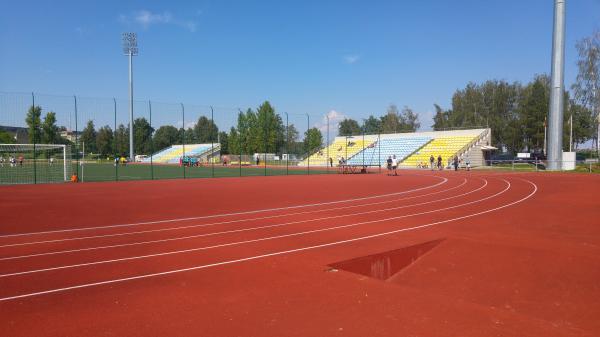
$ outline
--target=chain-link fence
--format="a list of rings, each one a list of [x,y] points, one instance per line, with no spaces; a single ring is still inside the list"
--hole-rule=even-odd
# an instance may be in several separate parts
[[[133,127],[131,127],[130,100],[121,99],[1,92],[0,100],[0,163],[7,163],[0,168],[0,184],[27,183],[39,183],[76,180],[81,182],[184,178],[283,175],[296,174],[317,174],[330,172],[329,167],[307,160],[312,151],[327,146],[331,131],[320,126],[323,116],[278,112],[267,102],[258,107],[247,109],[137,100],[133,102]],[[39,172],[49,172],[50,157],[53,165],[67,166],[68,176],[53,174],[46,177]],[[311,129],[322,132],[318,138]],[[14,158],[17,164],[11,167],[10,162]],[[17,165],[20,157],[25,166]],[[61,153],[62,149],[68,149],[69,153]]]

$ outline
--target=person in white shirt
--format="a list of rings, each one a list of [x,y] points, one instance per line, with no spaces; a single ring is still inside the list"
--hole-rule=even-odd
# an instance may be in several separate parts
[[[398,162],[396,156],[397,155],[393,155],[392,160],[392,168],[394,173],[394,177],[395,176],[399,175],[397,173],[397,168]]]

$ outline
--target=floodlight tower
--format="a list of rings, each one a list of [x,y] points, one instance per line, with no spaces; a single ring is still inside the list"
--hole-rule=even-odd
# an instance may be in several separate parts
[[[565,4],[566,0],[555,0],[554,13],[554,24],[552,54],[551,85],[550,108],[548,122],[548,152],[547,157],[549,170],[562,170],[562,155],[563,119],[564,81],[564,60],[565,38]]]
[[[126,56],[128,56],[129,64],[129,116],[130,114],[129,141],[130,145],[129,146],[130,160],[134,160],[134,152],[133,129],[133,75],[132,62],[133,56],[138,56],[137,38],[137,34],[132,32],[125,32],[127,33],[122,33],[123,51]]]

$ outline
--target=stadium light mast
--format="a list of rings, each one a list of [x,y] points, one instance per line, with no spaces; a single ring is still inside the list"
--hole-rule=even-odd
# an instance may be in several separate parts
[[[550,107],[548,122],[548,170],[562,170],[562,152],[563,124],[564,76],[564,60],[565,38],[565,4],[566,0],[555,0],[554,11],[554,23],[552,53],[551,86]]]
[[[129,112],[130,120],[129,135],[129,139],[130,147],[129,145],[130,160],[134,160],[134,152],[133,129],[133,61],[132,63],[133,56],[138,56],[137,38],[137,34],[132,32],[125,32],[127,33],[122,33],[123,51],[126,56],[128,56],[129,64]]]

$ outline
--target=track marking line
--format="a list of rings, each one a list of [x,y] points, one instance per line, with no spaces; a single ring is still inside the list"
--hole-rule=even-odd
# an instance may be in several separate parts
[[[68,265],[31,270],[4,274],[0,274],[0,278],[5,278],[9,277],[50,271],[76,268],[118,262],[136,260],[155,257],[166,256],[193,252],[217,248],[226,247],[277,239],[316,233],[357,226],[367,224],[375,223],[393,220],[438,212],[450,209],[457,208],[487,200],[502,194],[509,190],[511,186],[510,182],[502,179],[507,185],[505,189],[493,195],[473,201],[449,207],[422,212],[386,218],[330,227],[294,233],[241,241],[210,246],[201,247],[158,253],[114,259]]]
[[[436,184],[415,189],[398,192],[379,195],[341,200],[318,203],[297,205],[273,208],[218,214],[192,217],[169,219],[143,222],[91,227],[65,229],[57,230],[1,235],[0,238],[4,238],[26,236],[56,233],[72,232],[81,231],[116,228],[155,224],[203,219],[250,214],[273,211],[293,209],[312,207],[326,205],[344,203],[348,202],[373,199],[404,194],[414,192],[439,186],[446,183],[448,179],[440,176],[432,175],[426,175],[428,176],[442,179],[442,181]]]
[[[147,233],[170,231],[182,229],[198,228],[205,227],[242,222],[270,219],[274,218],[287,217],[297,215],[325,212],[329,211],[369,206],[413,199],[447,192],[461,187],[465,185],[467,181],[466,177],[461,184],[457,186],[441,191],[415,196],[395,199],[378,202],[363,204],[339,207],[291,213],[281,214],[277,215],[225,221],[204,224],[190,225],[158,229],[110,234],[60,239],[38,241],[1,245],[0,248],[52,243],[91,239],[111,237],[133,235]]]
[[[311,219],[294,221],[283,223],[246,228],[224,231],[170,238],[121,244],[93,247],[67,250],[16,256],[0,258],[0,261],[28,258],[35,257],[61,254],[113,248],[141,245],[155,243],[167,242],[195,238],[212,236],[226,234],[257,230],[269,228],[281,227],[290,225],[317,221],[375,213],[384,212],[411,207],[419,206],[458,198],[467,195],[474,193],[486,187],[488,183],[486,179],[480,179],[484,181],[484,184],[476,189],[462,194],[453,195],[453,196],[421,203],[381,209],[368,211],[316,218]],[[299,212],[302,213],[312,213],[310,212]],[[235,222],[243,221],[242,219]],[[361,205],[364,206],[371,204]]]
[[[385,236],[402,232],[411,231],[434,226],[441,224],[469,218],[499,210],[522,202],[530,198],[537,192],[538,188],[534,183],[528,180],[520,179],[531,184],[534,188],[532,192],[523,198],[501,206],[483,211],[462,216],[417,226],[390,231],[349,239],[322,244],[309,246],[288,250],[253,256],[237,259],[202,265],[156,273],[147,274],[129,277],[84,284],[18,295],[8,297],[0,298],[0,302],[55,293],[65,292],[71,290],[93,287],[102,285],[120,283],[135,280],[155,277],[196,270],[205,269],[218,266],[233,264],[275,256],[284,255],[304,251],[333,246],[379,237]]]

